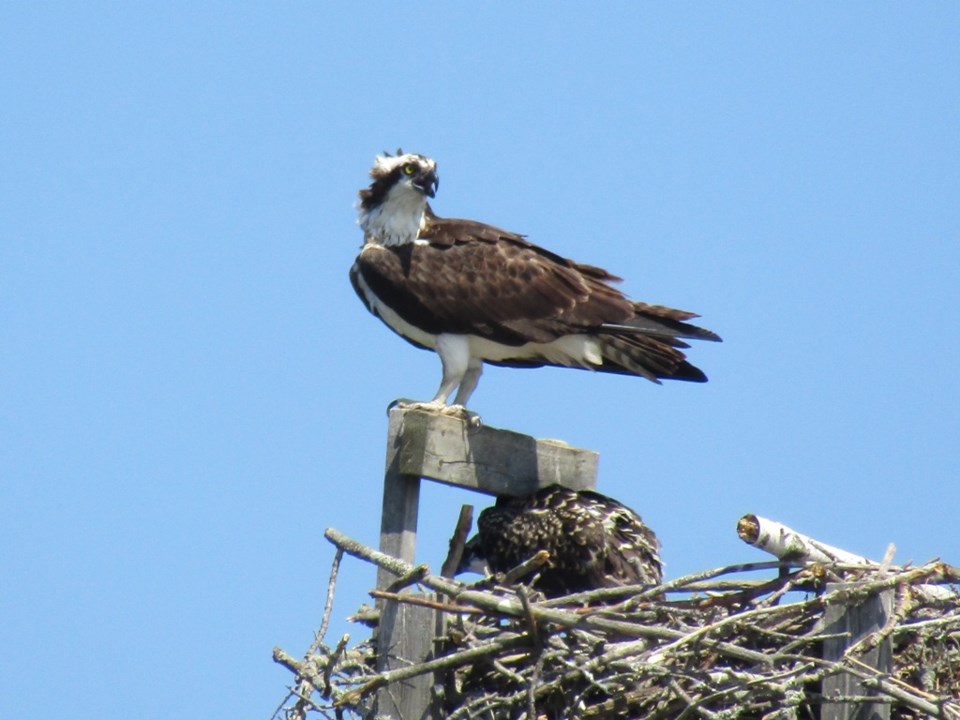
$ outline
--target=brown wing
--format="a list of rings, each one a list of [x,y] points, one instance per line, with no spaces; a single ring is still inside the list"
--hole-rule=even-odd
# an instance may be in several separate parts
[[[634,305],[608,283],[619,279],[599,268],[575,263],[527,242],[522,236],[480,223],[432,217],[420,235],[423,242],[395,247],[368,245],[361,252],[355,268],[367,285],[406,321],[430,333],[471,333],[514,346],[530,341],[548,342],[568,333],[591,331],[602,325],[628,323],[634,315]]]

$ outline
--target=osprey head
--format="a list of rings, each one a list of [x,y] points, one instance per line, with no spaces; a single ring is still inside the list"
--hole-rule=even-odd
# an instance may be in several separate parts
[[[361,211],[370,211],[391,199],[434,197],[439,183],[435,160],[416,153],[403,153],[399,148],[395,156],[387,153],[376,157],[375,162],[369,173],[373,181],[369,187],[360,191]]]
[[[377,157],[370,174],[373,181],[368,188],[361,190],[358,222],[364,231],[365,243],[394,246],[416,241],[425,221],[428,197],[434,197],[439,180],[436,171],[436,163],[431,159],[418,154],[405,154],[399,149],[396,155],[385,154]]]

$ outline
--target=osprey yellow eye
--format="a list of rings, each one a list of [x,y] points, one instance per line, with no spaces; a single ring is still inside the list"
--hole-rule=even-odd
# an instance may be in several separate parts
[[[407,164],[402,167],[403,174],[409,176],[415,174],[415,166],[411,164]]]

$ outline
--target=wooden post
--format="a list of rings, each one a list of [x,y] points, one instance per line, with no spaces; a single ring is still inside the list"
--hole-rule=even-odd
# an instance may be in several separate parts
[[[888,589],[854,606],[832,605],[827,608],[825,614],[826,634],[840,636],[824,639],[823,655],[824,660],[837,662],[842,659],[847,649],[865,637],[883,628],[893,611],[894,592]],[[891,703],[865,701],[860,703],[842,702],[824,702],[821,707],[821,720],[890,720]],[[840,673],[824,678],[821,691],[825,701],[832,697],[876,696],[879,691],[865,687],[858,677],[849,673]],[[885,674],[892,670],[892,646],[889,636],[858,657],[860,662]],[[842,587],[853,587],[852,585],[832,584],[827,587],[827,592]]]
[[[473,428],[465,421],[438,413],[394,407],[390,410],[382,511],[380,551],[413,564],[415,557],[420,481],[424,478],[493,495],[526,495],[555,482],[574,489],[593,489],[596,484],[598,457],[595,452],[572,448],[559,441],[540,440],[513,432],[489,427]],[[380,602],[380,620],[377,632],[377,661],[379,671],[424,661],[432,654],[436,620],[432,609],[393,602]],[[400,720],[427,720],[440,715],[430,709],[431,675],[425,675],[381,689],[377,696],[377,715]],[[383,589],[393,581],[393,575],[379,568],[376,587]]]

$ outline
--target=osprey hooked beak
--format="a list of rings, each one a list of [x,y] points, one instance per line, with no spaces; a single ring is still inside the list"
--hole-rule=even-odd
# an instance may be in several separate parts
[[[439,185],[439,178],[434,169],[422,171],[411,183],[421,192],[428,197],[433,198]]]

